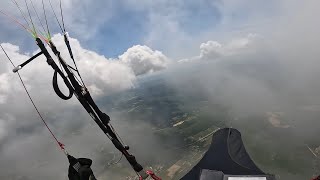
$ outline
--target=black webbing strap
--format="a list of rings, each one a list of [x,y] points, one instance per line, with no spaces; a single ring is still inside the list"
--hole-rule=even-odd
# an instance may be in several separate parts
[[[69,93],[69,95],[67,96],[62,93],[59,88],[57,80],[57,76],[58,72],[56,71],[54,71],[53,79],[52,82],[53,88],[56,93],[61,99],[66,100],[70,99],[73,95],[73,89],[68,87]],[[66,77],[62,77],[66,85],[67,84],[68,84],[69,81],[68,80]]]
[[[24,63],[20,64],[21,68],[25,66],[25,65],[29,63],[34,59],[41,55],[43,53],[41,52],[38,53],[26,61]]]
[[[28,59],[28,60],[21,64],[15,67],[14,66],[13,72],[15,73],[19,71],[21,69],[26,65],[36,58],[42,54],[42,51],[38,53],[32,57]]]
[[[66,85],[76,96],[79,101],[92,118],[97,124],[100,128],[108,137],[114,145],[126,158],[135,171],[141,175],[145,176],[145,172],[143,171],[143,167],[136,161],[135,156],[131,155],[120,141],[115,133],[109,125],[110,117],[106,114],[100,111],[99,107],[95,103],[90,94],[87,90],[78,83],[73,74],[69,69],[68,65],[65,62],[60,55],[60,53],[52,42],[49,42],[52,50],[62,65],[67,74],[67,77],[65,77],[61,70],[53,60],[51,56],[42,42],[39,38],[36,38],[37,44],[47,59],[47,63],[55,70],[54,77],[54,82],[57,82],[56,77],[57,79],[57,72],[63,78]],[[62,94],[60,90],[57,92],[55,88],[57,95],[59,92]],[[61,99],[67,98],[67,96],[63,95],[65,97]]]
[[[54,61],[51,56],[48,52],[41,40],[38,37],[36,40],[37,44],[41,50],[41,51],[45,56],[47,58],[47,62],[54,70],[53,82],[53,86],[54,90],[59,97],[65,100],[70,99],[72,96],[74,92],[74,90],[68,79],[64,75],[60,69]],[[67,96],[64,95],[60,90],[58,86],[57,79],[57,72],[61,76],[65,83],[69,91],[69,95]]]

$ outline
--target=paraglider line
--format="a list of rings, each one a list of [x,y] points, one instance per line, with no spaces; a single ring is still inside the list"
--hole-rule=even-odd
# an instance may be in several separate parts
[[[60,10],[62,21],[63,28],[63,32],[67,32],[66,31],[64,20],[63,12],[62,5],[62,1],[60,0]]]
[[[49,5],[50,3],[51,8],[56,19],[62,32],[64,32],[62,27],[55,12],[51,2],[51,0],[49,0]]]
[[[23,18],[29,27],[30,27],[30,26],[29,22],[28,22],[26,17],[23,13],[18,3],[14,0],[11,1],[16,5],[20,12]]]
[[[25,0],[25,2],[28,13],[31,23],[33,27],[33,32],[36,37],[37,35],[37,34],[35,26],[32,19],[30,11],[28,5],[27,1]]]
[[[30,33],[32,33],[32,31],[21,23],[16,19],[13,17],[7,14],[1,10],[0,9],[0,13],[1,13],[7,17],[9,19],[19,25],[24,29]]]
[[[44,32],[46,32],[46,31],[42,22],[40,18],[34,5],[32,0],[30,0],[31,4],[36,15],[38,20],[39,20],[41,26]],[[43,35],[44,35],[41,31],[39,32]]]
[[[46,24],[48,36],[48,40],[52,39],[51,38],[51,37],[48,24],[46,13],[44,4],[43,0],[42,1],[42,6],[44,14]]]
[[[41,114],[34,102],[30,94],[25,85],[25,84],[20,75],[19,72],[17,72],[20,80],[22,84],[24,89],[28,96],[32,104],[39,116],[42,121],[54,139],[57,143],[61,150],[67,155],[67,153],[65,149],[65,145],[60,142],[56,137],[52,131],[49,127],[48,125]],[[8,59],[12,65],[14,68],[15,66],[11,59],[8,55],[0,43],[0,46],[3,51]]]

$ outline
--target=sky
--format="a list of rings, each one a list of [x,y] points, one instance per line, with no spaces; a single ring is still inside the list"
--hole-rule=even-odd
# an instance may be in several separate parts
[[[183,48],[195,48],[194,42],[200,43],[210,38],[216,38],[220,36],[219,32],[228,29],[232,31],[242,31],[246,28],[250,28],[252,21],[258,20],[263,22],[278,13],[278,6],[272,1],[267,2],[260,0],[254,2],[246,1],[239,3],[235,1],[227,1],[217,0],[213,1],[203,0],[195,2],[190,0],[186,1],[180,1],[158,0],[151,2],[147,1],[125,0],[117,1],[113,0],[101,1],[94,3],[83,0],[68,0],[63,2],[64,18],[67,30],[71,36],[79,40],[84,47],[109,57],[113,58],[118,56],[134,45],[140,44],[148,46],[155,49],[168,52],[167,54],[174,57],[186,56],[181,52]],[[3,17],[0,22],[3,26],[1,34],[3,41],[14,42],[27,51],[36,50],[35,46],[30,46],[31,38],[22,31],[17,29],[17,25],[9,21]],[[24,21],[16,5],[9,0],[1,2],[1,7],[5,7],[6,12],[16,16],[22,23]],[[47,1],[46,6],[50,29],[55,33],[59,33],[59,28]],[[33,2],[44,24],[41,0]],[[59,15],[59,2],[56,0],[51,1],[56,10],[56,14]],[[27,15],[27,11],[23,1],[18,2],[25,15]],[[37,18],[33,12],[35,23],[39,25]],[[171,37],[175,37],[174,41]]]
[[[63,0],[64,19],[78,66],[87,84],[95,99],[135,87],[137,78],[149,75],[161,70],[175,72],[168,75],[168,79],[178,91],[187,91],[206,94],[209,99],[215,96],[217,91],[222,102],[232,105],[237,112],[257,112],[278,107],[290,108],[291,104],[301,103],[301,106],[311,106],[319,110],[319,98],[320,86],[317,78],[320,74],[319,52],[320,38],[318,31],[320,27],[319,14],[320,3],[316,0],[303,1],[295,0],[272,0],[268,1],[258,0],[254,1],[246,0],[201,0],[197,1],[167,0],[108,0],[91,2],[87,0]],[[7,162],[1,165],[0,176],[12,176],[19,180],[21,174],[38,179],[49,176],[53,179],[65,179],[66,164],[63,157],[55,147],[29,103],[17,78],[12,72],[12,68],[4,54],[0,52],[0,162]],[[90,151],[95,150],[100,141],[104,140],[104,136],[96,132],[88,133],[88,129],[96,127],[86,125],[87,115],[78,107],[75,99],[63,103],[54,93],[51,88],[52,71],[46,63],[44,57],[40,57],[21,70],[21,74],[30,92],[53,128],[57,132],[66,132],[71,129],[76,129],[80,138],[64,133],[60,135],[71,144],[71,150],[81,155],[88,156]],[[32,36],[24,31],[17,25],[1,14],[0,19],[0,42],[16,65],[22,62],[38,52]],[[47,1],[45,1],[45,7],[53,40],[64,57],[68,56],[58,25]],[[17,8],[10,0],[0,1],[0,10],[16,17],[24,24],[23,19]],[[41,1],[32,1],[44,23]],[[59,15],[59,1],[51,0],[57,14]],[[116,123],[122,133],[129,123]],[[196,75],[188,73],[189,67],[198,67]],[[35,12],[30,11],[35,24],[39,25]],[[18,1],[25,15],[27,11],[23,1]],[[313,127],[307,134],[313,135],[317,128]],[[88,143],[84,149],[79,139]],[[77,112],[78,117],[76,122],[73,112]],[[180,82],[190,82],[178,86]],[[63,172],[57,176],[56,172]],[[38,161],[43,162],[39,166]],[[36,171],[40,168],[41,172]]]

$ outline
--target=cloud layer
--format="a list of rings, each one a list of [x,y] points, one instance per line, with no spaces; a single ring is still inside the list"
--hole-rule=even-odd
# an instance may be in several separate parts
[[[96,98],[134,87],[137,76],[168,68],[172,73],[165,74],[168,82],[178,92],[182,94],[205,97],[210,102],[220,102],[231,107],[237,116],[286,109],[294,112],[297,106],[317,107],[320,101],[319,68],[319,37],[320,22],[314,17],[318,17],[320,4],[318,0],[304,1],[275,1],[279,11],[269,14],[265,11],[274,10],[273,1],[267,10],[259,11],[265,7],[261,0],[251,5],[252,1],[246,1],[242,4],[234,1],[216,1],[213,6],[218,7],[221,18],[215,26],[204,31],[196,30],[200,34],[191,36],[185,29],[182,22],[187,18],[190,8],[184,6],[182,2],[162,1],[138,1],[131,0],[126,2],[138,11],[147,11],[150,28],[144,40],[149,46],[136,45],[130,48],[117,58],[109,58],[82,47],[77,39],[70,39],[78,66],[87,85]],[[67,165],[65,157],[61,156],[41,123],[31,107],[17,78],[11,71],[12,67],[0,51],[1,67],[0,65],[0,162],[7,162],[0,171],[0,179],[29,179],[49,179],[65,179]],[[88,117],[74,100],[66,102],[60,100],[54,93],[51,86],[52,71],[41,56],[21,70],[21,74],[33,97],[55,132],[64,132],[58,136],[63,137],[70,150],[80,156],[90,156],[96,161],[107,160],[95,153],[100,147],[101,142],[106,142],[105,137],[96,126],[87,123]],[[79,34],[85,34],[89,26],[103,26],[110,15],[96,14],[106,19],[93,18],[96,12],[82,11],[92,4],[81,2],[82,6],[71,12],[72,7],[80,1],[63,1],[64,5],[74,19],[69,20]],[[308,116],[301,118],[292,115],[295,125],[303,128],[296,130],[301,137],[317,135],[319,123]],[[22,53],[16,45],[2,43],[15,64],[19,64],[35,53]],[[56,35],[53,39],[64,57],[68,57],[61,35]],[[186,57],[181,63],[174,64],[167,56],[169,54],[175,57]],[[118,125],[123,135],[131,124],[126,121]],[[94,34],[99,27],[93,27],[86,38]],[[167,50],[163,53],[148,47],[158,47]],[[107,4],[93,4],[102,8]],[[108,6],[112,7],[111,1],[106,1]],[[101,172],[101,167],[93,167]],[[206,4],[204,0],[198,3]],[[182,7],[186,11],[179,11]],[[137,135],[140,129],[136,128]]]
[[[51,177],[54,179],[65,179],[66,175],[65,168],[59,167],[59,162],[66,162],[56,151],[54,142],[51,141],[51,138],[32,108],[18,79],[12,72],[13,67],[9,62],[3,52],[0,52],[1,65],[0,70],[0,105],[1,109],[0,118],[0,144],[1,162],[8,162],[6,166],[13,171],[1,169],[0,177],[6,179],[17,179],[21,178],[26,179],[41,179]],[[63,132],[64,134],[58,133],[63,140],[68,142],[69,148],[75,152],[79,152],[88,153],[97,151],[97,144],[101,144],[100,140],[106,141],[104,136],[97,127],[87,123],[88,118],[86,114],[80,107],[74,98],[70,101],[63,101],[56,96],[51,86],[51,82],[53,73],[52,68],[48,66],[44,57],[40,56],[19,71],[31,95],[45,118],[49,123],[54,132]],[[77,39],[70,38],[70,40],[78,67],[86,84],[94,98],[108,95],[134,87],[136,76],[151,73],[166,68],[168,62],[168,58],[158,51],[154,51],[148,47],[144,46],[135,46],[131,48],[117,59],[109,59],[92,51],[83,48]],[[2,43],[2,45],[10,57],[16,65],[23,62],[37,52],[30,54],[24,54],[19,51],[19,47],[8,43]],[[68,58],[69,56],[61,35],[53,35],[53,41],[67,62],[72,65],[72,61]],[[99,162],[99,152],[91,157]],[[63,82],[59,82],[62,90],[65,90]],[[86,141],[87,148],[82,147],[83,141]],[[97,172],[104,167],[96,167]],[[75,133],[77,138],[72,134],[67,132]],[[58,175],[55,172],[64,172]],[[89,154],[81,154],[84,156],[89,156]],[[65,163],[62,167],[68,167]],[[60,121],[65,118],[67,121]],[[79,138],[79,142],[74,140]],[[18,151],[23,149],[23,153]],[[89,131],[88,128],[94,128]],[[91,141],[92,147],[89,146]]]
[[[122,55],[119,56],[119,60],[124,63],[131,67],[136,75],[140,75],[157,71],[167,68],[167,67],[169,63],[169,59],[159,51],[154,51],[148,47],[146,46],[142,46],[138,45],[130,48]]]

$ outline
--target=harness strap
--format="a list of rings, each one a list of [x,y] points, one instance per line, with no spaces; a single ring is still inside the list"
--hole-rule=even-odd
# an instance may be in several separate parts
[[[69,91],[69,95],[67,96],[62,93],[58,85],[57,79],[57,75],[58,73],[55,69],[52,82],[53,86],[53,88],[56,93],[61,99],[66,100],[70,99],[73,95],[73,89],[71,87],[70,88],[68,84],[70,84],[67,78],[63,77],[62,77],[64,81],[67,86]]]

